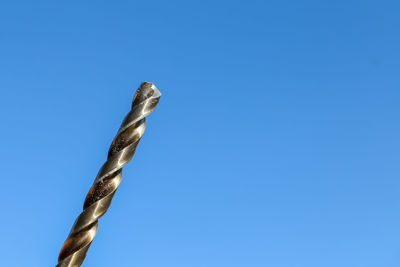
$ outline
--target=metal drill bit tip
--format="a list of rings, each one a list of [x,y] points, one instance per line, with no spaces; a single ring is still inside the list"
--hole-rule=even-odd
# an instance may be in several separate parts
[[[98,219],[105,214],[120,183],[122,174],[122,167],[126,165],[132,158],[145,129],[145,117],[154,111],[158,103],[161,96],[160,91],[151,83],[145,82],[140,85],[133,98],[131,109],[124,119],[111,145],[108,153],[107,160],[100,169],[93,184],[88,193],[85,200],[82,213],[77,218],[60,252],[57,267],[76,267],[81,265],[92,242],[96,233],[98,224]]]

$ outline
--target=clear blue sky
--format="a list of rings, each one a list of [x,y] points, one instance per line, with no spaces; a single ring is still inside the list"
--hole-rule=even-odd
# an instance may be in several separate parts
[[[400,123],[400,1],[296,1],[3,1],[0,5],[0,133],[2,190],[1,195],[0,246],[1,266],[54,266],[61,246],[82,206],[84,198],[106,156],[109,145],[130,105],[135,90],[142,81],[153,81],[164,94],[157,109],[148,119],[147,129],[133,160],[124,170],[122,182],[109,211],[100,221],[98,233],[83,266],[156,267],[396,267],[400,265]]]

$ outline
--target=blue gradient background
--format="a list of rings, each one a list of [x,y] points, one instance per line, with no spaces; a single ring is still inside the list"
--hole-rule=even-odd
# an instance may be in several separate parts
[[[110,143],[130,105],[135,90],[142,81],[153,81],[164,94],[156,112],[149,117],[145,134],[133,160],[124,170],[123,180],[109,211],[100,222],[98,233],[83,266],[154,267],[392,267],[400,265],[400,151],[400,49],[400,1],[285,1],[3,1],[0,5],[0,47],[1,195],[0,246],[1,266],[54,266],[61,246],[82,206],[84,198],[105,158]]]

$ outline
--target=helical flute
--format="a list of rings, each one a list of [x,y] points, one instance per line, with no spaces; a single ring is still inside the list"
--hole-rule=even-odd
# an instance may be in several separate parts
[[[122,174],[122,169],[132,158],[145,129],[145,117],[154,111],[159,101],[161,94],[157,88],[151,83],[145,82],[140,85],[133,98],[131,109],[124,119],[109,149],[107,159],[100,169],[91,188],[88,193],[84,202],[83,210],[74,223],[70,232],[60,251],[57,267],[76,267],[81,265],[92,242],[96,233],[98,225],[98,219],[104,215],[110,206],[113,197],[120,183]]]

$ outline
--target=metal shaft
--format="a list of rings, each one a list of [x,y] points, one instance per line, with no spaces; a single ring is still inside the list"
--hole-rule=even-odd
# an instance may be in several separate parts
[[[145,117],[153,112],[159,101],[161,94],[153,84],[145,82],[141,84],[134,96],[131,109],[124,119],[120,128],[109,149],[107,160],[100,169],[94,182],[87,195],[84,203],[83,210],[76,220],[60,252],[57,267],[75,267],[81,265],[97,231],[98,219],[105,214],[120,183],[122,174],[122,168],[130,161],[143,134],[145,129]]]

